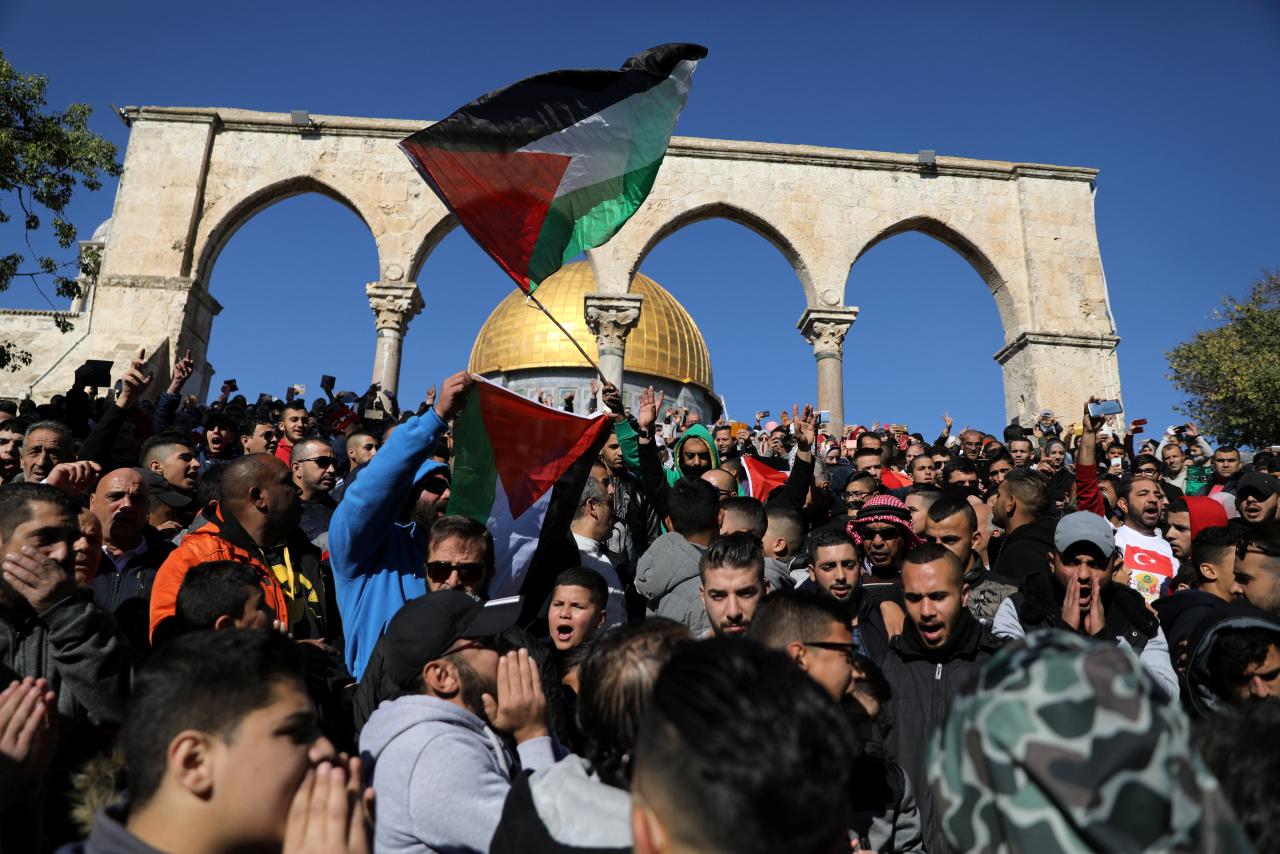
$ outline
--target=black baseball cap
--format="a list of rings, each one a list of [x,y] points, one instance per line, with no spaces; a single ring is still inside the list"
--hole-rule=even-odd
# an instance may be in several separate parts
[[[171,484],[161,475],[148,469],[136,469],[142,476],[148,488],[149,496],[160,501],[170,508],[181,510],[189,509],[196,504],[196,498],[191,494],[178,489]]]
[[[1275,494],[1280,493],[1280,480],[1270,475],[1261,472],[1253,471],[1243,475],[1238,482],[1236,489],[1237,496],[1248,490],[1252,490],[1261,494],[1264,500]]]
[[[517,596],[481,602],[468,593],[458,590],[444,589],[428,593],[407,603],[393,616],[382,639],[385,678],[389,682],[401,688],[419,672],[425,664],[441,657],[460,639],[474,639],[496,635],[514,626],[521,613],[522,597]]]

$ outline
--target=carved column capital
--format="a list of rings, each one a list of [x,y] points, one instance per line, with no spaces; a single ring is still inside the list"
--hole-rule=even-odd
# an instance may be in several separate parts
[[[584,296],[584,317],[589,328],[596,337],[599,354],[612,353],[620,355],[624,352],[626,338],[639,321],[643,294],[625,294],[611,295],[589,294]]]
[[[797,324],[798,329],[814,348],[815,358],[821,359],[842,357],[844,338],[857,317],[859,311],[858,307],[839,307],[823,309],[807,309]]]
[[[396,282],[378,281],[366,284],[366,293],[375,316],[375,326],[380,333],[384,330],[391,330],[403,336],[409,323],[424,307],[423,298],[414,282]]]

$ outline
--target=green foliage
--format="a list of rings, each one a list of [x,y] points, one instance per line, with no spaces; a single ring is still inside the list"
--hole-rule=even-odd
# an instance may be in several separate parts
[[[1219,441],[1259,448],[1280,440],[1280,271],[1264,272],[1244,301],[1224,297],[1222,308],[1215,312],[1215,319],[1223,322],[1219,327],[1198,333],[1193,339],[1178,346],[1167,354],[1173,383],[1189,397],[1181,408],[1205,433],[1217,437]]]
[[[45,228],[61,249],[70,250],[77,242],[77,229],[63,217],[77,185],[94,192],[102,187],[101,173],[117,177],[121,171],[116,146],[87,128],[92,109],[86,104],[71,104],[65,112],[45,112],[47,81],[43,76],[18,73],[0,51],[0,226],[20,218],[25,248],[15,252],[0,251],[0,292],[9,288],[15,278],[27,278],[39,289],[42,282],[52,282],[57,296],[71,300],[82,295],[75,275],[96,276],[100,260],[94,252],[68,260],[42,254],[35,249],[31,238]],[[15,370],[31,362],[30,354],[16,349],[10,342],[0,342],[0,369]],[[63,316],[54,320],[63,333],[71,329],[71,323]],[[4,237],[8,244],[12,229]]]

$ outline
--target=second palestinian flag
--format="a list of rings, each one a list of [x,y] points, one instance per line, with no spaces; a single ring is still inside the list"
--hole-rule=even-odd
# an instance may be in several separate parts
[[[705,47],[667,43],[630,58],[619,71],[565,70],[537,75],[481,97],[441,121],[401,141],[400,146],[422,176],[472,236],[527,294],[574,256],[607,241],[643,203],[653,185],[678,116],[686,102],[696,62],[707,54]]]
[[[582,416],[546,407],[483,379],[478,381],[456,421],[452,492],[447,512],[467,516],[486,525],[494,539],[496,573],[488,591],[491,598],[521,593],[532,559],[542,543],[556,544],[568,537],[568,529],[591,468],[613,426],[608,415]]]

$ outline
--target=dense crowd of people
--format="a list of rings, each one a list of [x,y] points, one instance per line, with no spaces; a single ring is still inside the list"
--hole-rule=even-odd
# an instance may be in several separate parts
[[[85,382],[44,403],[0,401],[0,811],[0,850],[111,852],[607,852],[1280,851],[1280,812],[1266,785],[1280,776],[1280,454],[1211,444],[1189,423],[1147,439],[1144,422],[1094,416],[1087,400],[1076,424],[1044,411],[1033,426],[923,434],[896,423],[831,431],[812,407],[707,424],[647,389],[630,410],[608,383],[591,403],[613,426],[585,481],[562,543],[538,551],[520,597],[489,598],[496,544],[484,522],[450,513],[454,422],[475,380],[455,373],[411,409],[377,386],[303,401],[298,387],[251,401],[229,383],[209,405],[182,393],[196,366],[188,353],[162,389],[140,353],[105,394]]]

